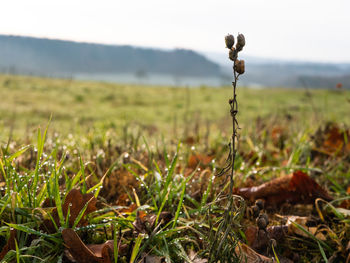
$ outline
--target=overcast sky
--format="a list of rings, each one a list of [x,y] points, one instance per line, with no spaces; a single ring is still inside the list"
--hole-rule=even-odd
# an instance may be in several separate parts
[[[246,43],[245,54],[262,57],[329,62],[350,62],[350,0],[243,0],[239,1],[227,0],[198,1],[184,0],[94,0],[0,0],[0,34],[23,35],[112,44],[128,44],[149,47],[174,48],[188,48],[201,51],[224,52],[224,36],[228,33],[243,33],[246,37]]]

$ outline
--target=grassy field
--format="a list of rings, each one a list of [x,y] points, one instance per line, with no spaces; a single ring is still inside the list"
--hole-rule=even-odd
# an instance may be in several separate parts
[[[350,259],[348,248],[350,237],[350,153],[349,130],[350,92],[345,90],[251,89],[239,86],[238,93],[240,135],[235,165],[235,204],[230,214],[232,223],[228,236],[221,229],[228,198],[228,182],[217,174],[225,165],[232,126],[228,102],[232,92],[231,87],[213,88],[184,88],[139,86],[19,76],[0,75],[0,258],[5,262],[147,262],[236,262],[261,258],[283,262],[344,262]]]
[[[86,134],[92,127],[101,128],[112,128],[120,131],[126,126],[134,124],[144,127],[146,131],[153,133],[157,128],[157,134],[169,135],[173,137],[182,133],[185,129],[193,131],[193,126],[205,127],[208,121],[214,132],[219,130],[223,132],[228,132],[229,125],[224,124],[230,122],[228,100],[232,92],[230,87],[216,88],[203,87],[199,88],[185,88],[136,86],[124,84],[115,84],[29,77],[0,75],[0,96],[1,100],[0,109],[1,140],[6,141],[11,129],[17,138],[22,138],[36,131],[39,126],[44,127],[52,114],[51,132],[57,132],[65,136],[69,134]],[[249,129],[258,117],[267,118],[277,118],[283,116],[290,116],[296,119],[301,126],[313,126],[321,121],[350,122],[348,115],[350,105],[349,101],[350,91],[326,90],[262,89],[258,90],[240,87],[239,92],[240,107],[238,116],[243,132]]]

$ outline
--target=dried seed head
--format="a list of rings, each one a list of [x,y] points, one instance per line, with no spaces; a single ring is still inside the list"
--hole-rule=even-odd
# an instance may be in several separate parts
[[[225,38],[225,43],[227,48],[230,49],[232,48],[235,42],[234,36],[230,34],[228,34]]]
[[[256,220],[257,224],[260,230],[261,229],[266,229],[266,228],[269,223],[269,222],[268,218],[266,214],[260,214],[258,218]]]
[[[237,51],[241,51],[245,45],[245,38],[243,34],[239,34],[237,37],[237,42],[236,47]]]
[[[264,201],[262,199],[258,199],[257,201],[256,199],[255,205],[259,207],[259,208],[261,211],[264,207]]]
[[[239,34],[237,37],[237,44],[243,47],[245,46],[245,38],[243,34]]]
[[[229,59],[233,61],[235,61],[237,58],[237,52],[233,46],[231,50],[230,48],[229,55]]]
[[[256,205],[255,205],[251,207],[252,211],[252,214],[254,218],[258,217],[258,216],[260,212],[260,208]]]
[[[245,64],[244,60],[236,60],[235,65],[235,71],[239,74],[243,74],[245,71]]]

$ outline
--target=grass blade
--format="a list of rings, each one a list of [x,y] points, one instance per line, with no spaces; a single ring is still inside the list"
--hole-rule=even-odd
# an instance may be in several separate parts
[[[143,239],[144,239],[144,234],[139,234],[135,242],[134,248],[133,248],[130,260],[130,263],[134,263],[136,258],[139,253],[139,249]]]

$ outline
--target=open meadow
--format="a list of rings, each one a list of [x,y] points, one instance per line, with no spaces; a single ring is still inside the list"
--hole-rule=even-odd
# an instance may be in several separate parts
[[[132,85],[8,75],[0,75],[0,259],[9,262],[204,262],[216,255],[222,263],[259,259],[263,262],[350,262],[350,90],[340,89],[330,90],[269,88],[263,89],[237,88],[239,134],[235,168],[234,193],[236,197],[231,220],[235,235],[222,239],[220,225],[223,221],[223,209],[226,205],[229,185],[226,176],[218,176],[227,159],[232,126],[228,101],[232,94],[232,87],[213,88],[209,87],[191,88]]]

